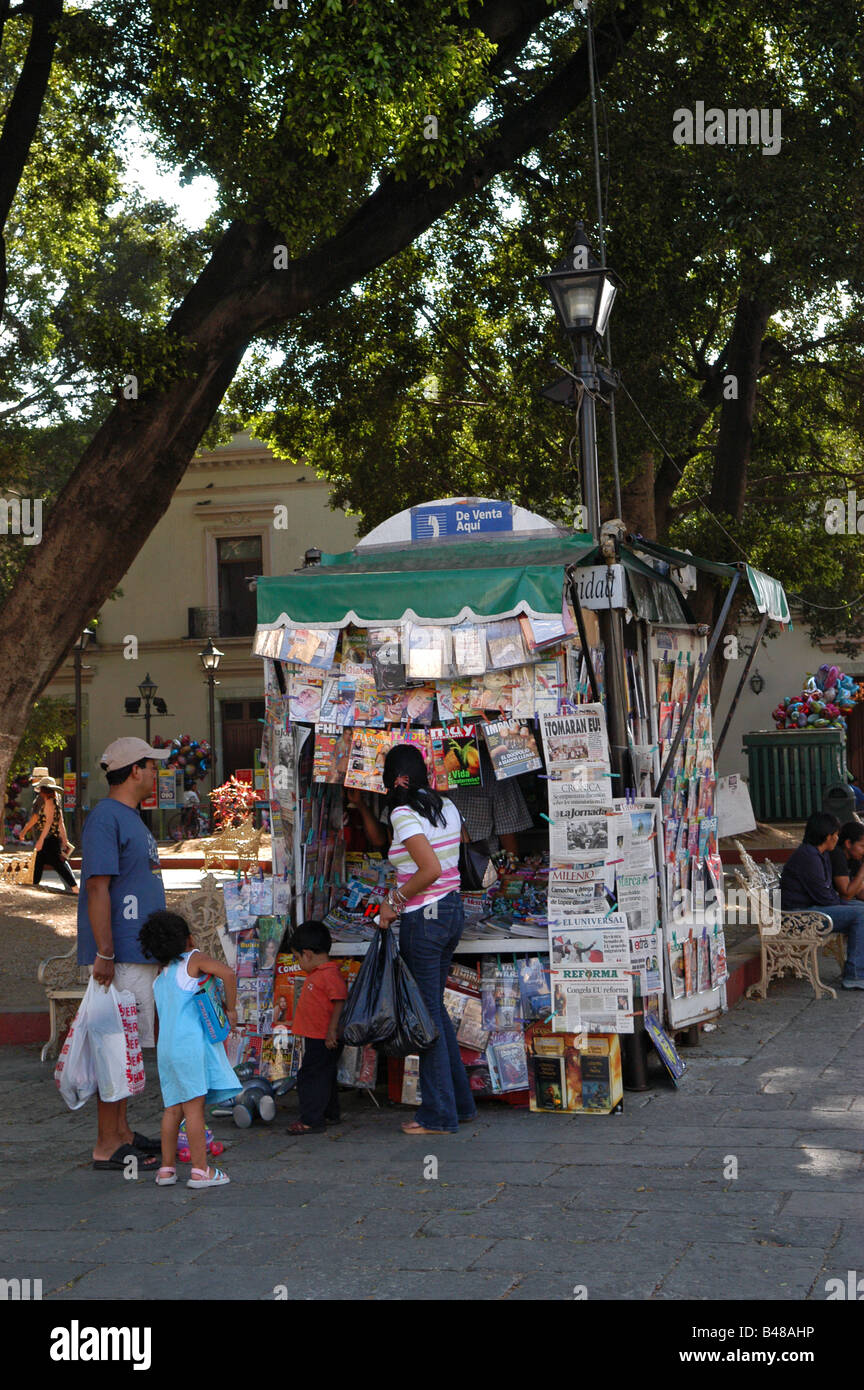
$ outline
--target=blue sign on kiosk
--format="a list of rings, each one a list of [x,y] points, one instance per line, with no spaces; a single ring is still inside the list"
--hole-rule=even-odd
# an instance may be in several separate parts
[[[476,503],[469,501],[464,504],[449,504],[437,506],[420,506],[411,509],[411,540],[429,540],[444,537],[460,537],[469,538],[474,535],[493,532],[508,532],[513,530],[513,519],[512,504],[504,502],[484,502]]]

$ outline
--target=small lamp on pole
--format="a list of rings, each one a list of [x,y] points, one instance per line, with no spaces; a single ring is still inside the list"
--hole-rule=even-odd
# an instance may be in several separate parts
[[[207,680],[208,690],[210,761],[210,780],[211,792],[215,790],[216,782],[215,706],[215,674],[218,669],[220,661],[224,653],[217,648],[209,637],[206,647],[198,653]]]

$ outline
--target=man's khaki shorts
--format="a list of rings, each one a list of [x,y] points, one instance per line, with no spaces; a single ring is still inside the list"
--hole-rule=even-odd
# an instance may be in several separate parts
[[[131,991],[136,999],[139,1041],[142,1048],[155,1048],[155,1004],[153,990],[153,984],[160,968],[156,964],[115,962],[115,969],[113,983],[118,991]],[[92,975],[92,965],[89,970]]]

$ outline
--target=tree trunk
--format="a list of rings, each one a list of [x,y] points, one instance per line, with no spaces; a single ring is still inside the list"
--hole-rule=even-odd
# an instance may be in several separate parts
[[[646,451],[641,457],[642,469],[622,490],[622,519],[630,532],[641,535],[648,540],[656,540],[658,532],[655,505],[655,461],[652,451]]]
[[[234,223],[223,236],[204,271],[168,324],[168,341],[188,346],[183,375],[168,388],[143,391],[137,400],[121,400],[100,428],[52,509],[40,544],[33,548],[0,614],[0,785],[5,785],[8,769],[34,700],[84,627],[122,577],[166,509],[248,346],[256,335],[332,298],[408,245],[460,199],[483,186],[527,150],[537,146],[590,91],[585,45],[530,100],[508,107],[489,143],[445,184],[430,189],[424,178],[384,179],[334,239],[281,270],[274,268],[274,248],[283,238],[267,224]],[[632,0],[595,33],[595,53],[601,78],[617,62],[641,20],[641,0]],[[516,4],[498,9],[508,14],[513,34],[524,34],[527,11],[539,13],[537,5]]]

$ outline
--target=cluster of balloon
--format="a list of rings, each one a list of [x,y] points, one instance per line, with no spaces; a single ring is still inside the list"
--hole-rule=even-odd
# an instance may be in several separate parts
[[[204,777],[210,765],[211,751],[209,743],[205,740],[194,740],[188,733],[168,741],[157,735],[153,741],[153,746],[158,748],[170,747],[170,755],[165,764],[166,768],[174,768],[181,771],[188,777],[196,780]]]
[[[858,702],[864,701],[864,684],[844,673],[835,665],[823,664],[816,673],[808,678],[800,695],[786,698],[771,713],[779,730],[833,727],[845,729],[848,715]]]

